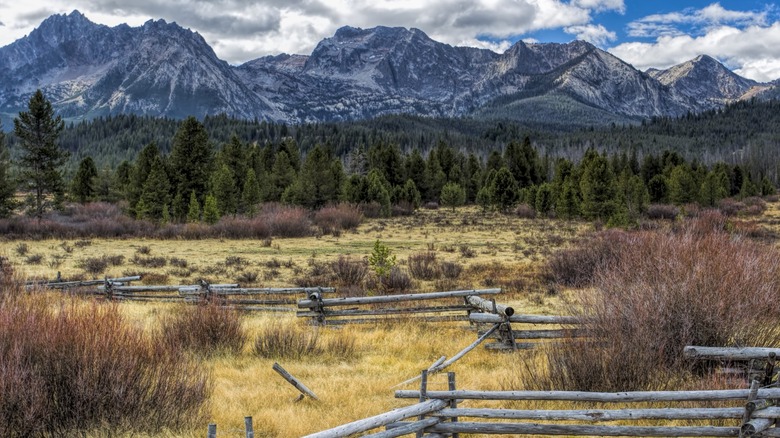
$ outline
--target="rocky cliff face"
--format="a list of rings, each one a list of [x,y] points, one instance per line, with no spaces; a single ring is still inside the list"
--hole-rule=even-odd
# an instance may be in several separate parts
[[[40,87],[64,116],[75,119],[115,113],[133,113],[175,117],[224,113],[237,117],[292,122],[307,122],[360,119],[391,113],[409,113],[428,116],[492,116],[522,120],[541,116],[533,111],[544,107],[562,123],[576,123],[580,114],[591,113],[589,124],[608,117],[639,118],[696,112],[762,93],[771,87],[738,76],[706,55],[664,71],[641,72],[608,53],[580,40],[566,44],[527,44],[520,41],[503,54],[475,48],[454,47],[436,42],[417,29],[379,27],[371,29],[340,28],[333,37],[323,40],[310,55],[283,55],[263,57],[234,67],[219,59],[199,34],[162,20],[150,21],[140,27],[96,25],[77,12],[49,17],[28,36],[0,49],[0,113],[11,115],[25,108],[29,95]]]

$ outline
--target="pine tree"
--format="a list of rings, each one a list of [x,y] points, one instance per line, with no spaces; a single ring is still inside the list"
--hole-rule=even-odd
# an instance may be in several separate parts
[[[388,185],[389,185],[378,171],[375,169],[370,171],[367,178],[367,185],[366,202],[377,202],[380,206],[380,214],[385,217],[390,216],[391,210],[391,203]]]
[[[211,188],[211,193],[216,199],[219,212],[223,215],[237,214],[238,201],[239,193],[235,184],[235,179],[230,169],[226,164],[222,164],[212,175],[210,184]]]
[[[194,191],[193,190],[190,194],[189,204],[188,205],[187,222],[192,223],[196,223],[200,221],[201,212],[200,205]]]
[[[544,183],[539,185],[536,192],[534,206],[537,212],[543,215],[548,215],[553,210],[554,204],[554,193],[552,184],[548,183]]]
[[[220,213],[217,205],[217,201],[213,194],[208,194],[205,198],[203,212],[203,220],[207,223],[212,225],[217,223],[220,218]]]
[[[178,215],[177,220],[182,220],[187,209],[185,195],[194,191],[199,200],[203,199],[207,191],[214,161],[214,152],[204,125],[192,116],[182,122],[174,137],[169,162],[172,173],[172,182],[175,188],[177,205],[174,205],[174,214]]]
[[[97,169],[93,160],[89,155],[80,161],[77,172],[72,181],[71,188],[71,194],[76,201],[82,204],[94,199],[96,193],[95,180],[98,175]]]
[[[60,134],[64,128],[64,123],[59,115],[54,118],[54,112],[51,104],[38,89],[35,94],[30,98],[27,112],[20,112],[18,118],[14,118],[14,132],[20,143],[23,153],[20,160],[21,178],[25,189],[32,191],[25,201],[29,212],[40,220],[47,208],[60,206],[64,193],[64,187],[61,169],[70,154],[58,147],[57,142]]]
[[[152,168],[148,178],[144,184],[142,193],[139,202],[142,206],[142,210],[137,208],[139,217],[155,220],[162,220],[165,208],[171,201],[170,193],[171,189],[171,185],[167,175],[165,166],[160,158],[152,164]]]
[[[127,187],[127,196],[130,212],[137,214],[137,210],[136,205],[140,199],[143,190],[143,186],[148,178],[153,163],[161,158],[159,149],[156,144],[153,142],[146,145],[139,153],[136,159],[135,164],[132,168],[128,176],[129,180]]]
[[[505,165],[495,174],[495,178],[491,185],[491,199],[494,204],[497,205],[502,212],[507,212],[517,204],[520,194],[520,190],[517,183],[509,170]]]
[[[698,196],[699,190],[691,170],[689,166],[685,164],[680,164],[672,169],[669,179],[669,200],[676,205],[680,205],[692,202],[696,200]]]
[[[459,184],[452,182],[448,182],[442,189],[440,197],[442,205],[446,207],[451,207],[454,212],[455,208],[464,204],[465,203],[466,195],[465,190]]]
[[[286,189],[294,183],[297,177],[296,171],[291,162],[287,152],[281,151],[276,154],[271,175],[271,182],[266,199],[268,201],[277,201],[281,200],[282,196]]]
[[[254,169],[249,168],[244,179],[244,185],[241,196],[240,211],[242,213],[252,216],[256,213],[257,207],[261,200],[260,190],[257,178],[256,178]]]
[[[16,206],[15,197],[14,199],[16,189],[15,184],[10,175],[10,167],[9,152],[6,146],[4,132],[0,123],[0,218],[5,218],[11,215]]]
[[[608,160],[603,156],[592,150],[589,150],[582,162],[582,175],[580,179],[580,190],[582,198],[581,207],[582,214],[589,219],[596,219],[607,220],[612,216],[616,208],[616,201],[615,178]]]
[[[561,192],[558,194],[555,207],[556,215],[561,218],[566,219],[576,218],[580,213],[580,202],[578,185],[573,177],[570,176],[563,182]]]
[[[728,176],[722,171],[714,169],[708,173],[701,184],[699,194],[699,202],[703,205],[709,207],[715,207],[720,200],[728,196],[730,188],[730,182]]]

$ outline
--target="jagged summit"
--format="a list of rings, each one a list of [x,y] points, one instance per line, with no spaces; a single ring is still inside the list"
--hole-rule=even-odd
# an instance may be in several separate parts
[[[382,26],[367,29],[345,26],[320,42],[310,55],[279,55],[262,57],[234,67],[219,59],[200,34],[164,20],[150,20],[139,27],[98,25],[76,10],[68,14],[52,15],[26,37],[0,49],[0,116],[7,119],[23,109],[30,94],[40,87],[64,116],[74,119],[117,113],[133,113],[177,117],[223,113],[238,117],[267,119],[294,123],[360,119],[391,113],[457,117],[466,116],[580,124],[595,124],[663,115],[677,115],[713,108],[738,99],[758,95],[771,87],[738,76],[706,54],[669,69],[642,72],[587,42],[553,43],[515,43],[503,54],[471,47],[455,47],[432,40],[420,29]]]

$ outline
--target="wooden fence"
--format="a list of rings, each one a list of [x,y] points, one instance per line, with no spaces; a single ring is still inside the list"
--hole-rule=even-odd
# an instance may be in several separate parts
[[[496,350],[508,350],[533,349],[546,342],[582,336],[582,332],[578,329],[579,321],[576,317],[568,316],[524,315],[515,314],[513,308],[508,316],[499,312],[486,313],[470,313],[469,321],[483,328],[478,331],[478,336],[482,336],[489,330],[498,324],[498,328],[493,331],[489,338],[494,340],[494,342],[486,344],[486,348]],[[553,326],[556,328],[538,328],[539,325],[546,326]]]
[[[129,283],[141,280],[141,276],[119,277],[100,280],[33,282],[27,284],[27,289],[38,288],[74,291],[81,293],[102,296],[107,299],[121,301],[186,302],[197,302],[208,301],[246,311],[274,311],[295,312],[296,304],[301,296],[307,297],[314,293],[320,296],[334,293],[335,289],[331,287],[246,288],[236,284],[210,284],[202,280],[198,284],[180,285],[133,285]]]
[[[756,380],[749,389],[727,390],[622,392],[616,393],[565,391],[484,391],[456,390],[454,373],[448,375],[448,391],[428,391],[426,372],[422,373],[420,390],[401,390],[394,393],[397,398],[419,400],[416,404],[310,435],[307,438],[338,438],[375,431],[365,436],[376,438],[388,438],[412,434],[429,437],[457,437],[460,433],[511,435],[521,434],[530,435],[686,437],[780,437],[780,430],[774,424],[780,417],[780,407],[775,406],[780,396],[780,388],[761,388]],[[621,404],[617,409],[521,409],[466,407],[471,401],[490,402],[534,402],[534,408],[541,402],[558,402],[604,404]],[[626,404],[645,404],[638,407],[627,407]]]
[[[468,321],[471,312],[482,311],[480,307],[469,302],[469,298],[477,298],[487,295],[496,295],[501,293],[501,289],[483,289],[481,290],[463,290],[440,292],[358,297],[324,298],[320,293],[311,293],[307,299],[298,301],[298,316],[310,318],[317,324],[336,325],[350,323],[371,323],[384,320],[401,318],[418,319],[431,322],[442,321]]]

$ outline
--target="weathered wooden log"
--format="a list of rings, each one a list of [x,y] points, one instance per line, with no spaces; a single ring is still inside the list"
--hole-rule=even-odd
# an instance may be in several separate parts
[[[278,363],[274,363],[272,368],[286,380],[303,394],[308,396],[315,400],[319,400],[317,396],[313,392],[297,379],[288,372],[281,367]]]
[[[225,303],[233,305],[274,305],[285,304],[294,305],[297,301],[293,299],[226,299]]]
[[[424,316],[411,314],[409,315],[398,315],[378,316],[374,318],[366,318],[360,319],[356,318],[342,319],[330,319],[325,322],[324,325],[366,324],[374,324],[398,322],[445,322],[468,321],[468,315],[453,315],[431,316]]]
[[[545,324],[579,324],[579,318],[570,316],[556,316],[534,315],[522,315],[514,314],[509,318],[509,322],[516,323]],[[504,318],[498,315],[485,313],[473,313],[469,316],[471,321],[477,323],[494,323],[504,322]]]
[[[91,286],[104,285],[106,281],[114,283],[125,283],[133,281],[139,281],[142,276],[129,276],[125,277],[122,277],[106,279],[94,280],[72,281],[62,282],[34,282],[26,284],[27,288],[36,287],[44,287],[52,289],[65,289],[70,288]]]
[[[446,406],[448,402],[441,400],[427,400],[427,401],[374,416],[336,427],[331,429],[306,436],[305,438],[342,438],[351,435],[365,432],[377,428],[385,426],[388,424],[416,416],[428,414],[439,410]]]
[[[295,295],[304,293],[307,294],[315,290],[324,293],[334,293],[336,289],[331,287],[325,288],[291,287],[291,288],[228,288],[219,287],[215,285],[211,285],[212,293],[220,295]]]
[[[112,289],[114,293],[154,292],[165,292],[178,291],[182,288],[187,287],[191,287],[184,285],[136,285],[134,286],[114,286]],[[101,284],[97,289],[100,291],[105,291],[105,286]]]
[[[744,400],[749,396],[750,389],[731,390],[670,391],[645,391],[612,393],[600,392],[558,391],[478,391],[468,390],[446,391],[427,391],[427,397],[433,399],[461,399],[494,400],[498,401],[507,400],[563,401],[586,402],[646,402],[669,401],[704,401],[727,400]],[[780,388],[766,388],[758,390],[758,398],[780,398]],[[419,391],[413,390],[398,390],[394,392],[396,398],[419,398]]]
[[[386,426],[387,430],[382,432],[366,435],[362,438],[393,438],[402,436],[421,431],[430,426],[440,423],[443,420],[436,418],[427,418],[413,422],[399,423],[391,423]]]
[[[245,438],[254,438],[253,418],[250,416],[246,416],[245,419]]]
[[[768,359],[771,353],[780,356],[780,348],[747,347],[741,348],[713,347],[691,346],[686,346],[683,350],[684,357],[693,359],[706,360],[721,360],[744,361],[756,359]]]
[[[590,422],[655,419],[660,420],[686,420],[741,419],[744,409],[737,407],[732,408],[659,408],[610,410],[600,409],[578,410],[525,410],[474,408],[459,408],[455,409],[445,408],[430,415],[444,418],[451,417],[466,417],[492,419],[524,420],[565,421],[585,421]],[[780,408],[770,408],[757,412],[753,417],[771,419],[780,418]]]
[[[742,425],[740,430],[742,435],[749,437],[755,435],[764,431],[770,428],[774,424],[776,419],[759,418],[755,418]]]
[[[323,299],[319,302],[315,300],[301,300],[297,303],[299,308],[311,308],[315,307],[320,303],[324,306],[338,306],[368,304],[391,303],[396,302],[426,300],[455,297],[465,297],[473,295],[493,295],[501,293],[501,289],[485,289],[481,290],[467,290],[412,294],[390,295],[379,296],[342,298],[333,298]]]
[[[232,306],[228,305],[224,307],[240,311],[253,312],[253,311],[262,312],[270,312],[287,313],[291,313],[296,311],[296,309],[292,307],[256,306]]]
[[[560,339],[574,337],[578,337],[582,332],[575,329],[555,329],[551,330],[512,330],[515,339]],[[478,334],[484,333],[483,331],[479,331]]]
[[[526,350],[530,350],[536,348],[541,343],[516,343],[513,345],[509,345],[505,343],[498,342],[496,343],[488,343],[484,345],[487,350],[498,351],[505,351]]]
[[[514,308],[508,306],[496,304],[493,301],[487,300],[478,296],[467,296],[466,301],[473,307],[484,312],[493,314],[497,314],[503,317],[511,317],[514,313]]]
[[[452,306],[439,306],[421,307],[399,308],[367,309],[327,310],[322,313],[310,311],[299,311],[297,314],[298,317],[316,317],[322,315],[326,317],[368,316],[375,315],[388,315],[399,314],[422,313],[434,313],[453,312],[467,310],[471,307],[463,305],[456,305]]]
[[[667,426],[605,426],[583,425],[538,424],[530,423],[481,423],[469,422],[447,423],[443,422],[427,428],[428,431],[438,433],[513,434],[542,435],[602,436],[662,437],[726,437],[739,436],[740,429],[736,427],[686,426],[673,427]]]

